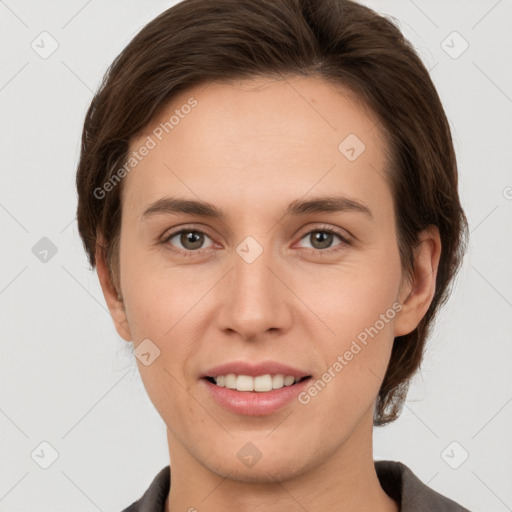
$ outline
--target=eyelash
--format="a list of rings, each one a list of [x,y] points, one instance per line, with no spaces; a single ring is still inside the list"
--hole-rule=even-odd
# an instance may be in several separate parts
[[[328,253],[328,254],[339,251],[342,247],[352,245],[348,238],[332,228],[325,226],[321,226],[307,232],[299,238],[301,240],[314,233],[327,233],[340,237],[341,243],[333,247],[321,250],[319,249],[309,249],[312,255],[320,255]],[[183,228],[174,232],[173,232],[166,236],[161,242],[170,252],[186,257],[194,256],[208,250],[208,249],[187,250],[177,249],[173,248],[168,242],[177,235],[184,233],[199,233],[211,238],[205,231],[197,228]]]

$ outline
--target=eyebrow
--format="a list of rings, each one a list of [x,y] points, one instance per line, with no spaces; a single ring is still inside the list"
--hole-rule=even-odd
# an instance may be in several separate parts
[[[354,199],[340,196],[325,196],[313,198],[308,200],[297,200],[293,201],[288,205],[283,213],[283,217],[287,215],[296,216],[317,213],[354,212],[362,213],[373,220],[373,216],[371,210],[363,203]],[[208,218],[223,220],[227,217],[226,213],[212,204],[207,202],[194,200],[170,197],[164,197],[149,205],[142,215],[140,220],[145,220],[153,216],[161,214],[190,214]]]

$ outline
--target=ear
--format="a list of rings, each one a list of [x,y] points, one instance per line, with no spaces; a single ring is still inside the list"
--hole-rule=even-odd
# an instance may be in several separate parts
[[[438,227],[431,225],[419,234],[419,245],[414,249],[414,266],[413,277],[401,288],[399,298],[402,308],[395,318],[395,336],[407,335],[415,329],[427,311],[432,301],[435,292],[437,271],[441,252],[441,242]]]
[[[106,252],[103,239],[99,238],[96,247],[95,255],[97,271],[101,287],[110,313],[118,333],[125,341],[132,341],[132,338],[129,327],[122,297],[117,291],[113,283],[111,273],[106,260]]]

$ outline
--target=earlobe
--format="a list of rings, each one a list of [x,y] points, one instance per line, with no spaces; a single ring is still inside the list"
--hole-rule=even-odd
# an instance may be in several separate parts
[[[118,333],[125,341],[132,341],[132,337],[130,332],[122,297],[118,293],[112,281],[111,273],[106,261],[106,252],[104,248],[103,241],[100,239],[97,244],[95,254],[97,272],[100,283],[108,308]]]
[[[408,334],[414,330],[426,313],[431,303],[435,293],[437,272],[441,251],[441,242],[438,227],[431,225],[419,234],[419,244],[414,250],[414,267],[413,276],[401,290],[400,301],[402,308],[395,318],[395,337]]]

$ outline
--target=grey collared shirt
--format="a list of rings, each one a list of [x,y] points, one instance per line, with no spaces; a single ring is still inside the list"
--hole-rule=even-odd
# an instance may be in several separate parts
[[[404,464],[396,461],[375,461],[375,467],[380,483],[385,492],[400,504],[400,512],[470,512],[469,510],[435,491],[426,485]],[[165,466],[156,476],[142,497],[121,512],[164,512],[165,504],[170,487],[170,466]]]

